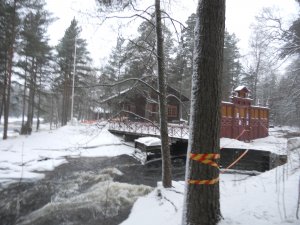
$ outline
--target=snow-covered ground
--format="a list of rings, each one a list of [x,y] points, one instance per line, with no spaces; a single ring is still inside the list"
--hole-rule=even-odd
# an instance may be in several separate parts
[[[281,132],[281,127],[279,130],[273,129],[270,136],[266,138],[256,140],[249,143],[245,143],[228,139],[222,139],[220,143],[224,146],[267,150],[281,154],[288,154],[288,163],[272,170],[261,174],[257,176],[253,176],[225,174],[221,174],[220,184],[221,202],[221,210],[223,219],[218,225],[283,225],[300,224],[300,219],[297,219],[296,215],[298,200],[300,193],[300,137],[297,137],[289,139],[283,138]],[[157,188],[148,195],[139,199],[135,204],[128,219],[120,225],[139,225],[137,224],[150,225],[180,225],[181,223],[183,201],[185,182],[173,182],[173,188],[167,189],[162,188],[160,182]]]
[[[7,182],[21,179],[32,179],[41,178],[45,175],[40,171],[47,171],[52,170],[59,165],[66,162],[65,157],[85,157],[108,156],[115,156],[123,154],[133,154],[134,148],[124,145],[121,141],[121,139],[111,134],[106,128],[101,129],[94,125],[86,125],[78,124],[73,126],[69,125],[53,130],[48,129],[49,126],[43,126],[41,132],[32,132],[32,134],[28,136],[19,135],[15,132],[11,132],[8,140],[0,140],[0,185]]]
[[[296,211],[299,192],[300,164],[300,138],[296,137],[289,139],[284,138],[280,129],[273,129],[269,137],[245,143],[229,139],[221,139],[221,147],[234,147],[266,150],[281,154],[288,154],[288,160],[287,164],[256,176],[229,174],[222,174],[220,182],[221,200],[221,210],[224,218],[219,225],[239,224],[246,225],[300,224],[300,220],[296,220]],[[117,137],[109,133],[105,127],[101,129],[94,125],[85,125],[79,124],[66,126],[51,131],[45,126],[41,132],[34,132],[29,136],[18,136],[14,131],[7,141],[0,140],[0,185],[20,179],[35,179],[44,177],[41,171],[52,170],[57,166],[66,162],[65,157],[77,157],[116,156],[122,154],[134,155],[134,148],[127,146]],[[178,182],[174,181],[171,189],[162,189],[161,184],[147,195],[138,199],[135,204],[128,219],[121,225],[167,225],[181,225],[184,185],[184,181]]]

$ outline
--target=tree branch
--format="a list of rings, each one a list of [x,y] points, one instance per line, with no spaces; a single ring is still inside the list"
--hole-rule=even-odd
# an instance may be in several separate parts
[[[149,84],[141,79],[137,78],[129,78],[115,83],[109,84],[98,84],[86,86],[73,86],[76,88],[84,88],[101,87],[112,87],[117,86],[124,83],[131,81],[135,81],[139,82],[144,85],[151,89],[151,90],[155,92],[154,93],[158,95],[160,94],[159,91]]]
[[[122,113],[127,113],[135,116],[141,119],[150,123],[158,129],[160,130],[160,127],[152,121],[148,119],[137,114],[130,111],[124,110],[120,110],[118,113],[113,116],[112,117],[112,118],[107,121],[111,121],[112,119],[113,118],[121,114]]]

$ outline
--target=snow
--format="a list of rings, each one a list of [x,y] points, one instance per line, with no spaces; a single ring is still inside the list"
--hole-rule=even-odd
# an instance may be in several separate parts
[[[135,203],[130,216],[127,220],[119,225],[136,225],[140,224],[147,225],[174,225],[181,224],[181,220],[182,202],[184,183],[182,182],[173,182],[174,188],[166,189],[162,188],[161,183],[158,183],[158,187],[148,195],[144,197],[139,198],[137,202]]]
[[[281,130],[274,130],[273,135],[263,139],[259,139],[249,143],[243,143],[232,140],[222,140],[223,144],[227,144],[242,148],[254,148],[268,150],[273,150],[279,153],[288,153],[288,163],[272,170],[255,176],[251,176],[240,174],[220,174],[220,181],[221,211],[224,219],[218,225],[278,225],[296,225],[300,224],[300,220],[296,218],[296,210],[298,202],[300,175],[300,137],[288,139],[279,136]],[[182,215],[185,183],[183,181],[177,182],[173,181],[173,187],[168,189],[163,188],[160,183],[156,189],[146,196],[139,198],[135,204],[128,219],[124,221],[121,225],[137,225],[141,224],[146,225],[166,225],[180,225],[182,220]]]
[[[245,86],[239,86],[235,88],[234,91],[240,91],[244,89],[245,89],[249,92],[248,88]]]
[[[55,130],[44,130],[40,132],[34,132],[28,136],[21,135],[14,138],[12,136],[7,140],[0,142],[0,183],[21,179],[32,179],[43,178],[41,171],[47,171],[52,170],[56,167],[66,162],[65,156],[74,157],[86,157],[115,156],[123,154],[133,154],[134,148],[124,145],[120,139],[108,132],[106,128],[100,129],[94,125],[86,125],[81,124],[73,126],[68,125]]]
[[[91,107],[91,110],[95,113],[110,113],[110,110],[109,109],[105,109],[101,107]]]
[[[155,137],[142,137],[137,139],[136,138],[135,142],[138,142],[145,145],[146,146],[160,146],[161,144],[161,140],[159,138]]]
[[[221,208],[223,219],[218,225],[254,225],[293,225],[300,224],[300,220],[296,220],[296,211],[299,192],[300,164],[300,137],[286,138],[283,133],[292,128],[275,128],[269,131],[271,136],[246,143],[230,139],[222,138],[221,147],[265,150],[280,154],[287,154],[289,163],[253,177],[246,174],[221,174],[220,178]],[[16,136],[0,142],[0,186],[22,179],[38,179],[43,177],[42,171],[52,170],[57,166],[66,162],[66,157],[81,157],[116,156],[122,154],[134,155],[134,148],[126,145],[117,137],[109,133],[106,126],[101,129],[94,125],[80,124],[76,125],[69,125],[53,130],[45,130],[45,125],[42,132],[34,132],[29,136],[19,136],[14,132],[10,132]],[[44,216],[60,210],[67,211],[69,207],[74,207],[80,211],[85,207],[92,207],[96,213],[102,213],[103,205],[108,200],[112,203],[110,212],[113,214],[118,212],[122,204],[134,204],[129,216],[121,225],[166,225],[181,225],[184,196],[185,181],[173,181],[173,188],[163,188],[160,181],[155,189],[140,185],[132,185],[114,182],[112,176],[122,176],[122,172],[114,168],[108,168],[99,173],[98,182],[87,191],[79,195],[72,195],[73,189],[69,189],[68,198],[58,194],[51,202],[25,218],[22,224],[28,224]],[[145,143],[154,143],[154,138],[145,141]],[[90,174],[81,174],[82,179]]]
[[[221,138],[220,143],[221,148],[228,148],[243,149],[247,149],[260,150],[269,151],[276,154],[287,154],[287,147],[286,149],[287,143],[287,139],[282,137],[276,137],[271,134],[270,135],[270,136],[263,138],[252,140],[248,143],[232,139],[226,138]]]

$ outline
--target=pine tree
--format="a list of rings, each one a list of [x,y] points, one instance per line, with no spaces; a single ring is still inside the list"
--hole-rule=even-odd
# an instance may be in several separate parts
[[[174,79],[170,80],[172,84],[184,93],[185,95],[190,96],[191,88],[191,83],[193,62],[194,40],[194,32],[196,21],[196,15],[192,14],[186,22],[187,26],[183,30],[181,36],[181,41],[179,45],[176,57],[172,63],[172,70],[173,78]],[[242,66],[239,60],[240,56],[239,50],[237,46],[238,40],[234,34],[230,34],[229,32],[225,32],[224,47],[224,55],[222,77],[222,100],[229,100],[229,97],[233,88],[240,84],[240,80],[241,70]]]
[[[220,130],[220,117],[221,95],[221,82],[223,55],[225,20],[225,1],[221,0],[203,0],[198,3],[196,24],[195,29],[195,41],[193,71],[190,128],[186,170],[186,189],[183,216],[183,225],[216,225],[221,218],[220,207],[219,178],[219,169],[217,164],[213,164],[218,160],[220,152],[219,140]],[[209,159],[212,163],[206,164],[202,159]]]
[[[65,126],[70,117],[72,88],[74,63],[75,49],[76,45],[76,71],[75,82],[77,86],[81,86],[86,83],[85,79],[90,75],[91,69],[90,64],[91,60],[89,56],[89,52],[87,50],[87,45],[85,40],[80,38],[81,29],[78,25],[78,23],[74,18],[70,25],[65,32],[64,36],[56,48],[57,52],[57,62],[59,66],[58,76],[55,81],[53,85],[54,89],[58,90],[62,95],[61,120],[61,124]],[[78,112],[80,101],[79,97],[85,94],[84,89],[76,88],[76,92],[74,109]]]
[[[155,73],[157,64],[156,57],[156,36],[155,23],[154,19],[156,14],[152,14],[151,20],[147,21],[143,21],[138,28],[138,37],[134,39],[129,41],[126,47],[126,57],[125,78],[133,77],[140,78],[146,76],[155,76]],[[172,35],[170,31],[167,27],[162,24],[162,30],[165,42],[164,43],[164,52],[166,64],[171,61],[170,60],[174,45]],[[168,77],[170,74],[170,68],[166,65],[166,76]]]
[[[4,118],[3,139],[7,139],[8,123],[11,90],[11,84],[13,69],[13,60],[15,52],[15,46],[16,42],[17,30],[19,19],[18,11],[19,1],[15,0],[12,2],[7,2],[1,3],[4,14],[1,17],[1,22],[4,29],[3,42],[3,54],[1,54],[5,63],[4,68],[3,80],[2,84],[3,84],[1,111],[3,110]]]
[[[50,49],[51,49],[48,45],[48,39],[46,35],[45,37],[47,26],[51,21],[50,16],[48,12],[44,10],[44,4],[35,5],[36,9],[35,11],[30,11],[24,18],[21,33],[22,42],[19,54],[22,58],[20,61],[20,64],[24,71],[24,74],[21,75],[24,80],[24,89],[23,104],[25,104],[27,99],[26,94],[28,90],[27,115],[27,119],[25,124],[22,124],[21,133],[24,134],[30,134],[32,130],[33,118],[36,110],[38,119],[37,130],[39,126],[39,118],[41,106],[40,102],[41,96],[42,80],[47,79],[47,74],[45,71],[51,57]],[[25,106],[22,107],[25,109]]]
[[[240,56],[239,50],[237,46],[238,40],[235,35],[236,34],[231,34],[226,31],[225,30],[224,49],[222,79],[222,100],[227,101],[228,101],[233,89],[237,87],[240,83],[241,68],[242,68],[241,64],[239,60]]]
[[[171,75],[168,80],[172,86],[176,87],[181,93],[189,97],[191,93],[191,83],[192,73],[193,61],[194,39],[194,31],[196,20],[196,14],[192,14],[186,22],[187,26],[183,29],[181,35],[181,39],[177,50],[175,59],[171,61]]]

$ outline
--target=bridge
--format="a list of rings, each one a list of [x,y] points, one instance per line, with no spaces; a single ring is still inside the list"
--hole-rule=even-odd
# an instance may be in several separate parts
[[[112,133],[124,135],[130,138],[131,137],[135,138],[137,137],[150,136],[159,137],[160,135],[159,125],[158,124],[150,123],[136,122],[130,121],[123,122],[115,121],[110,121],[109,124],[109,131]],[[169,138],[172,140],[182,140],[187,141],[189,136],[189,128],[187,125],[183,124],[168,124],[168,128]]]
[[[220,149],[222,149],[221,154],[220,164],[224,169],[224,165],[229,165],[235,160],[243,155],[241,160],[237,164],[232,167],[234,169],[247,170],[251,171],[254,170],[263,172],[267,170],[271,169],[279,165],[286,163],[286,155],[279,155],[272,153],[268,151],[249,149],[238,149],[225,146]],[[154,123],[147,123],[128,121],[109,121],[109,130],[111,133],[123,135],[125,136],[125,141],[133,141],[139,137],[147,136],[160,137],[160,132],[158,126]],[[177,155],[186,154],[188,137],[189,137],[189,129],[187,125],[181,124],[168,124],[169,137],[171,141],[170,145],[171,155]],[[152,151],[157,152],[160,150],[160,146],[156,146],[156,148]],[[236,139],[243,135],[246,130],[244,129],[239,135]],[[151,152],[151,146],[147,151]]]

